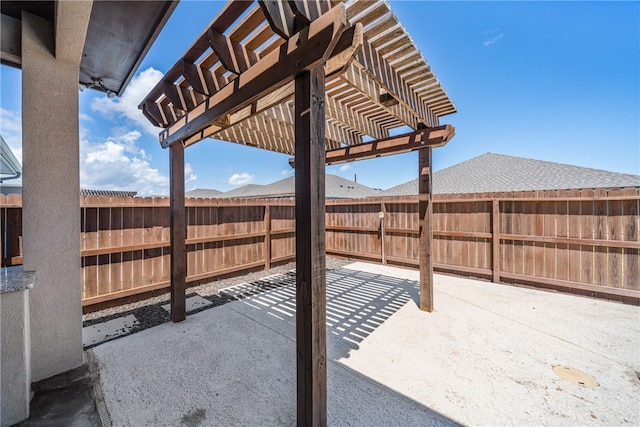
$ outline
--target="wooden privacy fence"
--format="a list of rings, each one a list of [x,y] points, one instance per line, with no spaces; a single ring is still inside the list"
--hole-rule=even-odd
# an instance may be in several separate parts
[[[640,296],[640,215],[640,189],[615,189],[611,190],[579,190],[447,195],[435,195],[433,202],[433,258],[435,270],[491,280],[497,282],[530,284],[638,303]],[[403,197],[327,202],[327,253],[361,258],[388,263],[418,266],[418,226],[417,197]]]
[[[501,282],[530,284],[637,302],[640,298],[640,189],[616,189],[449,195],[434,195],[433,233],[434,237],[433,258],[436,271],[458,274]],[[111,198],[88,196],[80,199],[83,306],[91,305],[169,287],[169,211],[167,198]],[[187,199],[187,281],[192,283],[251,269],[268,268],[273,264],[295,259],[294,201],[290,200],[255,200]],[[412,266],[418,266],[418,228],[417,197],[393,197],[326,201],[327,254]],[[1,196],[0,201],[3,234],[3,265],[21,264],[21,196]]]
[[[92,305],[170,287],[169,221],[169,200],[165,198],[100,197],[89,196],[80,198],[82,277],[82,306]],[[294,207],[291,201],[268,201],[205,199],[187,199],[187,281],[192,283],[255,268],[269,268],[271,264],[291,260],[295,258]],[[3,248],[2,265],[18,265],[22,263],[21,230],[21,196],[0,196],[3,234],[7,243]]]
[[[82,222],[81,251],[83,262],[83,305],[90,305],[168,287],[170,283],[169,220],[169,200],[165,198],[130,198],[86,197],[81,207]],[[267,204],[262,201],[207,199],[186,199],[187,235],[187,283],[200,282],[216,277],[256,268],[269,268],[272,263],[287,261],[295,257],[294,211],[292,203],[274,201]]]

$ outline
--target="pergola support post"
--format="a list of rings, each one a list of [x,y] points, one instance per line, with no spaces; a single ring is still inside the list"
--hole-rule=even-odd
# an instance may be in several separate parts
[[[419,221],[419,259],[420,281],[420,309],[431,313],[434,309],[433,288],[433,260],[431,255],[433,246],[433,236],[432,225],[433,221],[432,186],[432,147],[419,149],[419,201],[418,205]]]
[[[296,335],[297,357],[297,426],[326,426],[326,280],[325,235],[325,115],[324,107],[325,93],[325,79],[324,66],[320,65],[295,77],[295,160],[296,164],[295,185],[296,249]]]
[[[171,262],[170,272],[171,276],[170,295],[171,293],[170,308],[171,322],[179,322],[186,319],[186,297],[185,293],[186,281],[186,221],[185,198],[184,167],[184,145],[180,141],[171,146],[170,153],[170,240]]]

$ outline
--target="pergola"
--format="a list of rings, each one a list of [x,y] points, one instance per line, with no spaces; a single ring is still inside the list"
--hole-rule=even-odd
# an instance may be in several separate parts
[[[420,309],[433,311],[433,267],[430,255],[432,240],[431,172],[432,148],[445,145],[454,135],[453,125],[440,125],[439,117],[456,112],[453,104],[410,37],[384,0],[322,0],[260,1],[229,1],[139,106],[149,121],[165,129],[160,134],[160,144],[170,149],[171,303],[171,317],[174,322],[185,320],[186,230],[184,180],[184,148],[209,137],[294,155],[295,169],[296,263],[296,318],[298,409],[298,425],[326,425],[326,320],[325,221],[325,165],[419,150],[420,280]],[[409,126],[414,131],[398,136],[390,136],[390,129]]]

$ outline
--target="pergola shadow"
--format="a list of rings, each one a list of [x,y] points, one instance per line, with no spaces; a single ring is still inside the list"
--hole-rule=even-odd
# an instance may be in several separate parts
[[[296,342],[295,301],[295,272],[229,288],[224,293],[236,297],[237,301],[191,315],[181,324],[168,323],[94,348],[101,370],[101,380],[108,409],[115,424],[146,425],[174,425],[196,415],[202,416],[202,425],[294,425],[296,421],[296,373],[294,367]],[[327,420],[329,425],[403,425],[459,425],[456,421],[342,363],[364,341],[396,313],[408,304],[418,304],[419,282],[343,268],[327,273]]]
[[[349,356],[349,351],[358,349],[360,343],[364,340],[395,313],[409,302],[419,305],[419,283],[415,281],[345,268],[327,271],[327,298],[326,307],[328,350],[331,361]],[[264,324],[268,324],[281,333],[295,340],[295,313],[296,305],[295,272],[265,279],[254,283],[238,285],[223,291],[227,295],[240,299],[247,308],[240,309],[243,313]],[[276,318],[281,322],[273,322]],[[233,306],[236,311],[238,306]]]

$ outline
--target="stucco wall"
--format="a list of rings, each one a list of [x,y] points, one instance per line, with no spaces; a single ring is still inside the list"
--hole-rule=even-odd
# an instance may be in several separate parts
[[[12,425],[28,417],[29,413],[30,389],[31,378],[30,373],[30,360],[29,335],[30,331],[29,318],[29,290],[19,290],[12,292],[5,292],[0,295],[0,335],[1,339],[0,392],[0,423],[2,427]]]
[[[31,293],[32,381],[40,380],[82,365],[82,331],[80,257],[79,186],[78,64],[57,59],[54,55],[54,30],[49,23],[35,16],[23,12],[22,27],[22,114],[23,138],[23,231],[24,269],[35,271],[35,285]]]

